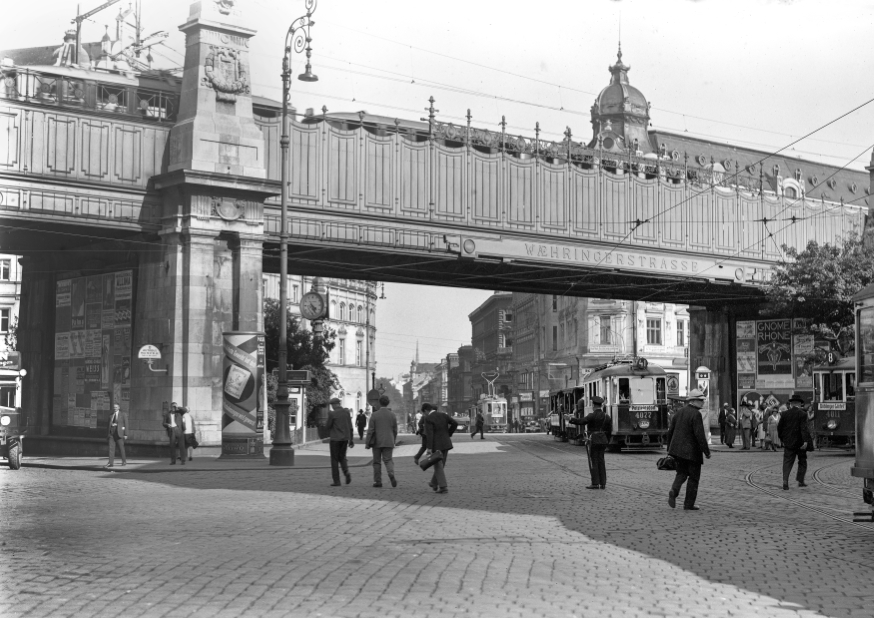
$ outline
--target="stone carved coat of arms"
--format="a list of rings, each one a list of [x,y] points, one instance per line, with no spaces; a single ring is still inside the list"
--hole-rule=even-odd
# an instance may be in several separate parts
[[[246,94],[250,93],[249,77],[241,58],[241,52],[233,49],[216,46],[210,46],[210,52],[207,56],[204,64],[205,70],[204,85],[213,88],[216,93],[216,101],[235,102],[237,94]]]

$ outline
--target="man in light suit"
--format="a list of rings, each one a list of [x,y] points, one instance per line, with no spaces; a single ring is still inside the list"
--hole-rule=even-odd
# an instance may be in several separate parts
[[[392,487],[397,487],[397,481],[394,474],[394,467],[392,457],[398,431],[398,427],[396,417],[389,407],[390,401],[388,397],[384,395],[379,398],[380,408],[371,414],[370,421],[368,428],[365,448],[373,450],[373,457],[374,487],[382,487],[381,462],[385,464],[386,470]]]
[[[184,438],[182,418],[181,410],[177,406],[176,402],[172,402],[170,409],[164,415],[163,426],[166,428],[170,445],[170,465],[175,465],[177,457],[177,447],[178,449],[178,457],[183,465],[185,465],[186,450]]]
[[[351,483],[351,476],[349,472],[346,454],[348,448],[354,447],[352,422],[349,410],[341,407],[341,402],[339,398],[334,398],[330,400],[331,409],[328,414],[326,425],[326,429],[329,433],[329,444],[331,460],[332,482],[331,486],[340,486],[340,467],[344,473],[346,484]]]
[[[106,467],[114,467],[115,445],[117,444],[119,448],[122,460],[121,466],[126,466],[126,457],[124,445],[124,441],[127,437],[127,414],[120,412],[120,406],[116,403],[113,407],[113,413],[109,421],[108,430],[109,461]]]

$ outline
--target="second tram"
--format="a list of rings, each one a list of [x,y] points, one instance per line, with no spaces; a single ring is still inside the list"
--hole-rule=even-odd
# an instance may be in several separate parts
[[[869,285],[854,296],[855,308],[855,347],[856,369],[855,405],[856,409],[855,430],[855,461],[851,471],[852,476],[863,479],[863,500],[870,505],[874,505],[874,285]]]
[[[833,446],[851,448],[855,447],[856,391],[856,359],[851,357],[841,358],[832,355],[831,363],[814,367],[814,380],[815,394],[813,406],[813,426],[817,448],[829,447]]]

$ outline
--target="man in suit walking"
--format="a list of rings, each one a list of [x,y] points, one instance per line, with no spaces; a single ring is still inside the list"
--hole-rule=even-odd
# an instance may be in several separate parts
[[[448,451],[453,448],[451,437],[459,424],[445,412],[436,410],[431,404],[423,404],[423,410],[426,405],[432,410],[426,417],[424,422],[425,428],[425,440],[427,448],[432,452],[441,451],[442,459],[433,465],[434,472],[429,485],[436,493],[447,493],[448,489],[444,470],[448,455]]]
[[[675,509],[676,501],[683,484],[688,480],[684,503],[684,510],[700,510],[695,506],[703,461],[702,454],[708,459],[712,456],[707,442],[700,410],[703,406],[705,397],[699,389],[693,389],[687,395],[687,405],[682,408],[673,416],[667,436],[668,452],[676,461],[676,475],[668,497],[669,506]]]
[[[372,413],[367,432],[366,449],[373,449],[373,463],[374,487],[382,487],[382,478],[381,473],[382,463],[384,463],[392,487],[397,487],[397,482],[394,472],[394,466],[392,457],[398,431],[397,418],[389,407],[390,401],[389,396],[383,395],[379,398],[380,408]]]
[[[799,393],[793,393],[787,401],[791,407],[781,415],[777,428],[778,436],[784,447],[783,466],[783,490],[789,490],[789,477],[797,456],[798,466],[796,479],[799,487],[806,487],[805,478],[807,467],[807,450],[813,450],[813,444],[808,424],[807,413],[801,407],[805,402]]]
[[[720,440],[721,444],[726,444],[726,418],[729,407],[729,403],[725,402],[719,412],[718,417],[718,423],[720,430]]]
[[[479,432],[481,439],[484,439],[484,433],[483,435],[484,425],[484,418],[481,412],[477,410],[474,421],[474,430],[471,436],[472,440]]]
[[[605,489],[606,481],[605,452],[609,442],[612,431],[612,418],[602,410],[603,398],[596,395],[591,398],[594,411],[583,418],[571,417],[568,422],[576,425],[588,427],[589,436],[587,447],[590,458],[591,485],[585,488],[592,489]],[[577,405],[578,410],[584,410],[585,400],[581,398]]]
[[[344,473],[346,484],[351,483],[351,476],[349,472],[346,454],[348,448],[354,448],[352,423],[349,410],[341,407],[341,401],[337,398],[332,398],[330,402],[331,409],[328,414],[326,428],[329,434],[329,443],[332,477],[333,481],[331,486],[340,486],[340,467]]]
[[[109,421],[108,430],[108,442],[109,450],[108,463],[106,467],[114,467],[115,445],[118,445],[120,452],[122,461],[121,465],[126,467],[126,457],[124,444],[124,440],[128,438],[126,429],[127,423],[127,415],[121,412],[118,404],[113,405],[113,413]]]
[[[182,416],[176,402],[172,402],[170,409],[164,416],[163,426],[166,428],[170,444],[170,465],[175,465],[177,457],[177,447],[178,449],[178,456],[181,460],[182,465],[185,465],[186,449],[184,438]]]
[[[356,418],[356,425],[358,432],[360,440],[363,440],[364,434],[367,424],[368,420],[366,415],[363,409],[360,409]]]

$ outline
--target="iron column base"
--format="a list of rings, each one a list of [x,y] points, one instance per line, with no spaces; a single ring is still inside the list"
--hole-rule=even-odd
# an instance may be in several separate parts
[[[269,461],[269,465],[274,466],[294,466],[294,451],[290,444],[274,444],[270,450]]]

